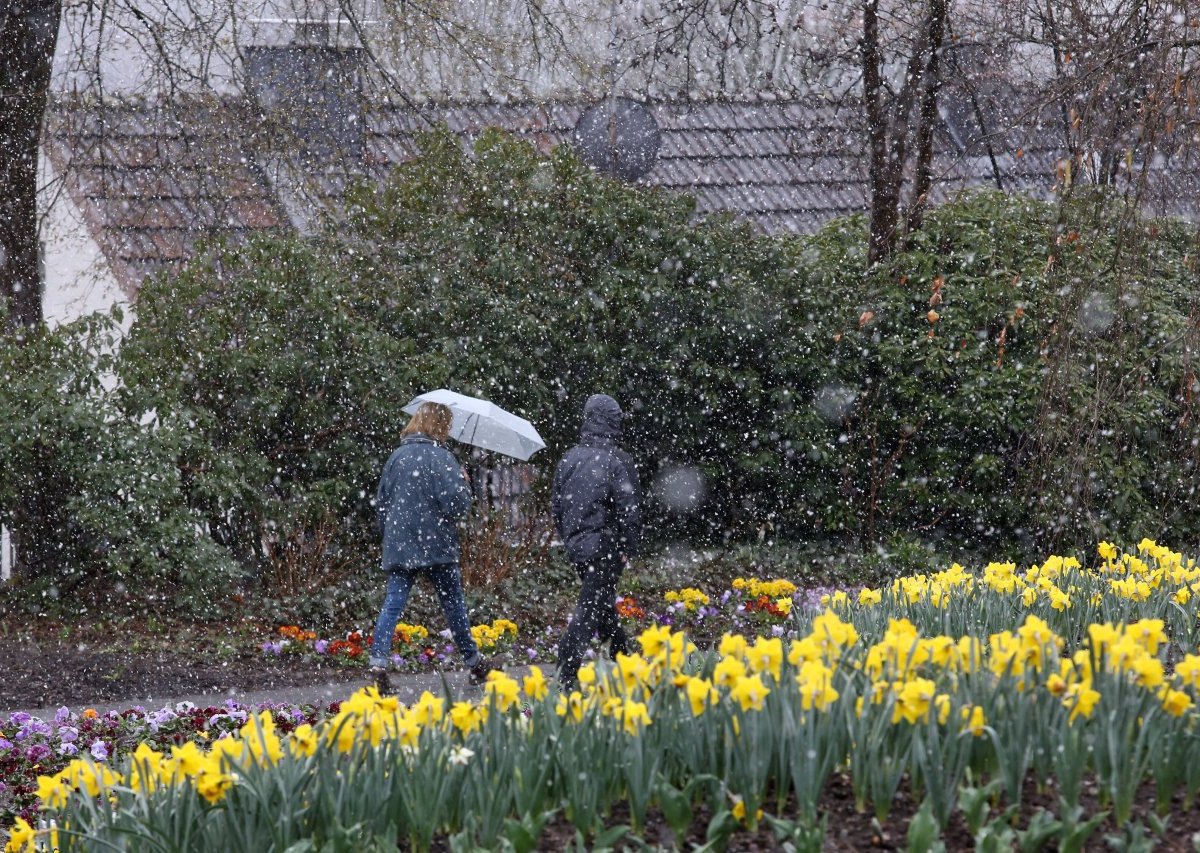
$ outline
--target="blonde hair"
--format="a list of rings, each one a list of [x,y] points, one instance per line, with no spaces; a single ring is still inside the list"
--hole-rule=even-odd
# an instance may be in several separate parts
[[[448,438],[452,420],[452,411],[445,405],[434,402],[423,402],[403,430],[401,434],[406,436],[415,433],[421,433],[428,436],[436,441],[443,442]]]

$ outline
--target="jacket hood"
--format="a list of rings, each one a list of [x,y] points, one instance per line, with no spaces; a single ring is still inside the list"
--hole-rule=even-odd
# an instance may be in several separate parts
[[[603,394],[594,394],[586,402],[580,432],[582,436],[600,436],[616,438],[621,436],[623,413],[619,405],[613,397]]]

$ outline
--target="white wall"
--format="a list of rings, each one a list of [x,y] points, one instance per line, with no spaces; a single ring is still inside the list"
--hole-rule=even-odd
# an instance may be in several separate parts
[[[13,562],[13,555],[10,534],[7,528],[0,526],[0,581],[5,581],[10,580]]]
[[[47,324],[52,327],[98,311],[107,311],[116,303],[125,311],[123,328],[127,330],[132,318],[128,299],[121,290],[98,244],[92,236],[81,212],[68,193],[63,182],[43,152],[40,159],[39,206],[40,238],[43,244],[44,282],[43,309]]]

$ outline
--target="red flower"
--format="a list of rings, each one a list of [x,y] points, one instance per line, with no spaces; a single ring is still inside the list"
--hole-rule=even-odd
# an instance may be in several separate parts
[[[329,646],[328,651],[328,655],[336,655],[340,654],[352,659],[357,659],[363,655],[363,647],[360,645],[361,639],[360,635],[357,641],[353,639],[353,634],[350,639],[333,641]]]
[[[747,613],[761,612],[776,618],[786,618],[786,614],[766,595],[761,595],[756,599],[746,602],[744,608]]]

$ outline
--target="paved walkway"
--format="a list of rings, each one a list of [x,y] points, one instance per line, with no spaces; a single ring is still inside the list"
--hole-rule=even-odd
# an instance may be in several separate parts
[[[234,690],[218,693],[182,693],[135,697],[121,700],[108,700],[91,706],[101,713],[111,709],[124,710],[138,705],[153,710],[185,701],[191,702],[200,707],[219,706],[230,698],[242,705],[255,705],[268,702],[294,704],[325,704],[346,699],[355,691],[371,683],[364,673],[362,678],[344,681],[248,692]],[[391,674],[393,692],[403,704],[412,704],[425,690],[442,697],[448,690],[452,700],[477,699],[482,695],[482,687],[468,685],[467,674],[464,670],[443,673]],[[10,712],[22,710],[40,719],[52,719],[60,705],[29,709],[14,709]],[[519,680],[529,673],[529,666],[505,668],[507,674]],[[70,708],[77,713],[88,705]],[[548,677],[551,671],[543,667],[543,671]]]

